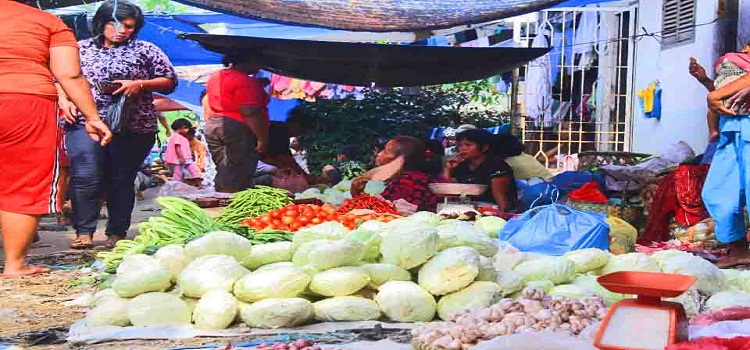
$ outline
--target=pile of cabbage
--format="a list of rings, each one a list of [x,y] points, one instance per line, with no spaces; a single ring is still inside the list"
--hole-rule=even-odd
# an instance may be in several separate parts
[[[616,256],[598,249],[584,249],[556,257],[523,253],[494,238],[505,222],[492,219],[473,223],[441,219],[433,213],[422,212],[389,222],[367,221],[351,232],[336,222],[328,222],[298,231],[291,242],[252,245],[242,237],[230,232],[212,232],[183,246],[172,245],[161,248],[153,256],[131,255],[119,267],[111,288],[97,293],[87,317],[88,326],[149,326],[193,323],[203,329],[221,329],[240,323],[257,328],[291,327],[316,322],[383,320],[398,322],[428,322],[438,317],[445,320],[457,313],[485,309],[503,298],[516,297],[526,288],[540,289],[551,294],[575,299],[596,294],[611,304],[627,296],[606,291],[596,281],[597,275],[618,271],[659,271],[695,275],[698,280],[693,289],[674,300],[685,304],[690,314],[698,313],[697,293],[711,294],[710,307],[717,308],[730,303],[750,303],[750,277],[744,272],[717,269],[711,263],[687,253],[676,251],[659,252],[651,256],[635,253]]]

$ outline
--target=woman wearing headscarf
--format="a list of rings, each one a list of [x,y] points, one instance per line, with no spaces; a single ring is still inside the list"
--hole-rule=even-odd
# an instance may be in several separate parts
[[[150,152],[155,140],[159,115],[154,104],[153,92],[170,93],[176,88],[176,74],[167,56],[154,44],[137,39],[137,34],[144,25],[143,11],[137,6],[124,0],[114,2],[110,0],[103,3],[97,10],[92,20],[92,30],[94,37],[80,42],[80,57],[84,76],[96,87],[93,91],[100,115],[106,116],[108,110],[124,98],[120,122],[121,129],[115,131],[111,144],[102,149],[85,137],[80,119],[76,119],[77,111],[63,95],[59,103],[71,123],[66,129],[67,145],[70,161],[70,192],[73,208],[73,223],[77,237],[71,248],[83,249],[92,247],[92,237],[97,227],[102,195],[104,193],[109,218],[106,227],[107,247],[113,247],[116,242],[126,237],[130,224],[136,196],[133,184],[143,161]]]
[[[17,1],[0,1],[0,150],[0,174],[0,226],[2,230],[5,261],[2,277],[24,276],[47,272],[46,268],[26,265],[25,257],[35,236],[40,216],[56,210],[55,196],[56,182],[57,99],[58,93],[54,83],[56,81],[82,113],[82,133],[100,148],[111,140],[111,132],[101,120],[85,77],[81,73],[77,43],[72,32],[59,18],[38,9]]]

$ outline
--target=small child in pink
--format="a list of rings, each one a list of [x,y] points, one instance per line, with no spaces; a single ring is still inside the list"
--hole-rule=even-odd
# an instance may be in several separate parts
[[[187,119],[181,118],[174,121],[171,126],[173,131],[169,139],[166,151],[164,157],[164,161],[167,165],[172,173],[172,178],[177,181],[183,181],[188,184],[198,187],[201,181],[201,176],[200,171],[193,158],[189,141],[186,136],[193,125]]]

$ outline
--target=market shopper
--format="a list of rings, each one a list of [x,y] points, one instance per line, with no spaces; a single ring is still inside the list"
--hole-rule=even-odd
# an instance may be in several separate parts
[[[353,196],[362,194],[368,181],[383,181],[387,183],[385,189],[380,195],[384,198],[393,202],[402,214],[408,214],[418,211],[435,211],[438,203],[437,196],[429,190],[428,185],[433,182],[432,178],[424,172],[426,148],[423,140],[408,136],[397,136],[387,142],[383,150],[377,154],[376,162],[377,167],[367,172],[362,176],[353,180],[350,191]]]
[[[116,131],[110,144],[103,149],[87,138],[81,119],[76,120],[77,110],[63,94],[60,99],[60,105],[72,122],[66,129],[67,145],[71,166],[70,189],[73,207],[73,222],[77,237],[70,248],[79,249],[91,248],[100,213],[102,194],[105,198],[109,218],[106,227],[107,247],[113,247],[116,242],[126,237],[129,228],[136,195],[133,185],[142,162],[148,155],[155,141],[159,115],[153,103],[153,92],[171,93],[176,87],[176,74],[167,56],[155,45],[135,38],[145,22],[142,12],[138,6],[123,0],[118,1],[116,7],[112,0],[108,0],[98,8],[92,20],[92,30],[94,37],[80,42],[80,57],[84,75],[96,87],[93,91],[100,115],[106,116],[109,108],[116,108],[119,98],[125,98],[120,119],[121,129]]]
[[[82,115],[82,131],[98,148],[108,144],[111,139],[111,132],[101,120],[86,80],[81,73],[77,44],[73,32],[57,17],[23,3],[12,1],[0,1],[0,150],[0,171],[3,180],[0,189],[0,227],[2,231],[5,260],[2,277],[16,277],[48,272],[46,268],[26,265],[25,258],[36,233],[40,216],[56,210],[55,195],[56,183],[57,91],[52,79],[57,81],[62,89],[79,108]]]
[[[517,198],[517,192],[513,170],[505,160],[506,156],[502,150],[497,150],[491,134],[485,130],[473,129],[459,133],[456,138],[457,142],[458,154],[446,160],[442,176],[445,181],[467,184],[477,184],[486,185],[488,189],[485,194],[476,199],[480,201],[492,202],[498,205],[500,211],[509,212],[516,210]]]
[[[747,192],[750,188],[750,148],[746,140],[750,140],[750,118],[745,107],[750,101],[747,89],[750,89],[750,75],[745,75],[709,93],[707,99],[709,109],[720,115],[718,146],[713,158],[703,190],[703,200],[711,216],[716,222],[716,237],[721,242],[729,245],[728,255],[716,265],[723,267],[730,267],[743,264],[750,264],[750,250],[746,233],[744,214],[750,206],[750,199]]]
[[[357,177],[361,176],[365,173],[367,169],[366,165],[353,159],[352,155],[353,151],[350,146],[342,145],[337,148],[336,163],[331,165],[327,165],[323,167],[322,172],[330,184],[336,184],[344,180],[352,180]]]
[[[169,139],[164,157],[164,161],[172,174],[172,179],[176,181],[182,181],[192,186],[199,187],[201,180],[201,172],[195,160],[191,151],[190,142],[187,136],[191,129],[192,125],[187,119],[179,118],[172,123],[171,128],[173,131]]]
[[[236,192],[252,187],[258,161],[269,148],[269,121],[267,105],[269,101],[268,94],[264,89],[260,80],[248,76],[257,73],[260,66],[260,58],[249,55],[226,55],[223,60],[225,68],[212,74],[207,82],[207,106],[206,111],[211,113],[206,118],[206,135],[209,151],[217,168],[216,189],[221,192]]]
[[[710,92],[722,87],[747,74],[750,69],[750,44],[746,44],[739,52],[728,53],[717,60],[714,65],[716,75],[715,79],[710,79],[707,74],[705,68],[700,65],[694,57],[690,58],[689,70],[690,74]],[[709,138],[710,142],[714,142],[718,140],[719,136],[719,114],[710,109],[707,116],[707,122],[709,130]]]

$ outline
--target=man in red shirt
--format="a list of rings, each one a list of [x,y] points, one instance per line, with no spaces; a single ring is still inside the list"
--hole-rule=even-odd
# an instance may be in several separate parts
[[[226,68],[213,73],[207,82],[207,110],[211,112],[206,118],[206,137],[210,153],[217,167],[216,189],[221,192],[236,192],[253,186],[253,179],[258,160],[268,148],[268,134],[269,122],[267,105],[271,101],[260,81],[249,76],[256,73],[260,66],[260,57],[225,55],[223,62]]]

